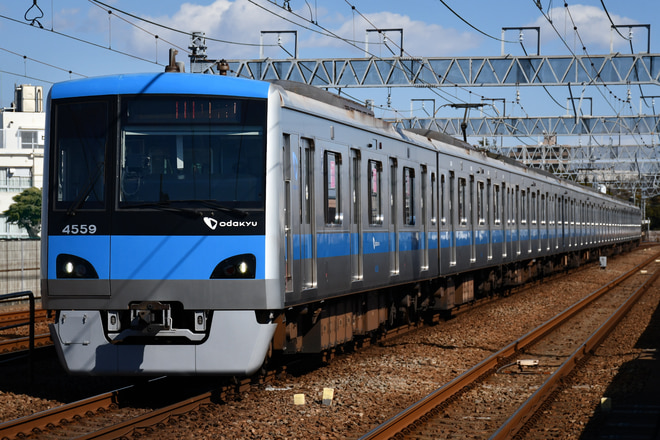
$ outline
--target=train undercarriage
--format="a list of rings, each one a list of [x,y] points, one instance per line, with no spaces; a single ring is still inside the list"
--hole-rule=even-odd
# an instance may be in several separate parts
[[[272,353],[321,353],[366,339],[375,340],[387,330],[405,324],[421,321],[437,321],[438,317],[446,319],[451,316],[452,311],[483,298],[506,295],[530,282],[539,282],[551,275],[568,271],[599,260],[601,256],[610,256],[629,251],[640,243],[629,242],[593,249],[579,250],[558,255],[532,259],[413,283],[387,287],[382,289],[292,307],[279,316],[276,321],[278,325],[272,344]]]

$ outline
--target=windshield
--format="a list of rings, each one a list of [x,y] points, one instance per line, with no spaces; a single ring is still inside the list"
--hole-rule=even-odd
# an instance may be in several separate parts
[[[264,130],[266,115],[265,101],[238,99],[196,97],[192,98],[142,96],[125,100],[122,109],[122,124],[119,160],[119,206],[124,208],[149,206],[144,203],[161,203],[180,202],[194,207],[194,200],[211,200],[230,207],[249,208],[263,208],[265,192],[265,141]]]
[[[56,208],[74,211],[79,208],[88,209],[103,209],[105,199],[105,172],[106,150],[110,131],[108,113],[108,103],[101,101],[77,102],[61,103],[56,106],[54,111],[55,131],[55,156]]]

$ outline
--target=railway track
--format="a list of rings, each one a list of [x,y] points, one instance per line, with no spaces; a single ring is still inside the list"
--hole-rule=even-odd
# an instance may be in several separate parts
[[[27,329],[30,317],[29,311],[23,310],[0,313],[0,328],[5,328],[4,333],[0,333],[0,356],[14,354],[18,352],[29,350],[30,344],[30,340],[28,336],[22,336],[28,333]],[[34,312],[35,325],[34,348],[46,347],[53,344],[46,326],[49,322],[47,311],[43,309],[39,309]],[[22,329],[17,331],[13,329]]]
[[[124,436],[140,435],[144,438],[168,438],[159,428],[165,425],[173,427],[172,423],[185,424],[182,420],[198,417],[202,420],[207,416],[195,416],[195,414],[204,414],[214,406],[206,405],[225,399],[227,389],[233,387],[237,389],[242,388],[241,393],[255,383],[248,380],[239,384],[227,385],[228,388],[217,387],[214,391],[208,390],[193,396],[189,396],[153,411],[146,410],[152,403],[135,405],[127,395],[132,394],[117,391],[115,395],[105,396],[105,403],[96,407],[83,407],[80,400],[68,410],[64,407],[51,410],[55,418],[49,421],[39,420],[39,415],[31,416],[32,420],[19,419],[9,422],[13,425],[19,421],[24,424],[17,429],[18,433],[6,435],[11,426],[0,425],[0,438],[19,438],[27,435],[31,438],[67,438],[71,437],[94,438],[116,438]],[[515,371],[507,370],[499,374],[512,379],[519,376],[531,376],[539,372],[543,365],[536,370],[525,369],[524,374],[511,374]],[[384,340],[404,335],[405,329],[388,331]],[[133,391],[132,395],[141,394],[147,395],[155,393],[143,387],[138,391]],[[536,376],[548,376],[544,371]],[[70,414],[62,416],[63,412],[70,410]],[[411,329],[417,328],[413,325]]]
[[[184,378],[161,377],[104,393],[0,424],[0,439],[28,438],[39,438],[43,436],[49,438],[104,439],[115,439],[133,435],[139,436],[152,433],[180,415],[202,410],[204,406],[215,403],[248,390],[252,384],[252,379],[246,378],[240,381],[214,386],[202,383],[190,386],[194,382]],[[161,406],[154,407],[156,402],[160,402]]]
[[[563,380],[584,362],[589,355],[616,325],[635,302],[660,274],[657,262],[660,252],[603,287],[496,353],[363,436],[363,440],[379,439],[434,438],[456,430],[468,438],[489,438],[493,439],[520,438],[533,424],[537,413],[548,405],[555,395]]]
[[[25,310],[21,310],[19,311],[15,311],[3,313],[0,314],[0,327],[5,327],[17,325],[29,321],[30,315],[29,311]],[[36,309],[35,312],[35,322],[41,322],[47,320],[47,311],[43,309]]]

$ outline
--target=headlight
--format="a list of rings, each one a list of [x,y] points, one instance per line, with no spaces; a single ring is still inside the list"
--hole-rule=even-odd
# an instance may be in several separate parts
[[[56,259],[56,274],[57,278],[82,279],[98,279],[98,274],[90,262],[82,258],[68,254],[59,254]]]
[[[213,279],[222,279],[243,278],[254,279],[256,271],[256,257],[252,254],[240,254],[226,259],[219,263],[214,269],[210,278]]]

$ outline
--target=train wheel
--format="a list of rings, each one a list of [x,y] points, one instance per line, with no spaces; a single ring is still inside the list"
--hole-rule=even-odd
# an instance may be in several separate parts
[[[396,322],[397,314],[397,308],[396,303],[392,302],[389,309],[388,328],[393,328]]]

